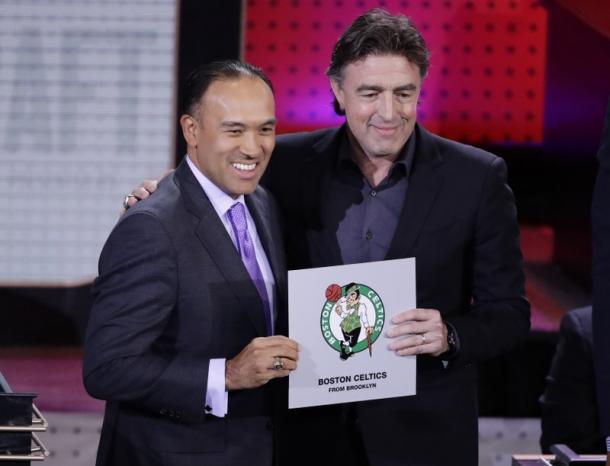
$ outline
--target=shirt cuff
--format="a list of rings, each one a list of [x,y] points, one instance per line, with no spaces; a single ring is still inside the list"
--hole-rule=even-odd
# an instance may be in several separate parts
[[[228,393],[225,386],[225,368],[226,360],[223,358],[215,358],[210,360],[209,364],[205,408],[206,413],[218,417],[224,417],[228,411]]]
[[[607,437],[606,438],[606,442],[607,452],[609,452],[610,454],[610,436],[609,436]]]

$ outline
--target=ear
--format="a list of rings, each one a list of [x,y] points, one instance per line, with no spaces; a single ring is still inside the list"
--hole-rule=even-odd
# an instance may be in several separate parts
[[[180,119],[180,123],[182,130],[183,136],[186,140],[187,146],[196,147],[198,138],[197,137],[199,127],[198,123],[194,117],[185,113]]]
[[[344,109],[344,92],[341,85],[339,81],[332,79],[330,81],[332,91],[339,105],[342,110]]]

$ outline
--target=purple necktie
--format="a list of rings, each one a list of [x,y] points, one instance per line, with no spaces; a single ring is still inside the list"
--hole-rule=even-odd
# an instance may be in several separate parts
[[[236,237],[237,247],[243,262],[251,278],[255,285],[263,303],[267,335],[273,335],[273,330],[269,300],[262,273],[256,258],[254,246],[248,231],[244,205],[238,202],[229,209],[228,216]]]

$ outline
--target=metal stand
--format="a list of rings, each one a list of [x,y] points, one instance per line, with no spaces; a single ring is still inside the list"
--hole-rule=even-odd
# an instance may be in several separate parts
[[[2,416],[0,422],[0,464],[7,466],[27,466],[32,461],[41,461],[49,456],[49,452],[35,432],[43,432],[47,430],[48,423],[39,410],[32,402],[36,395],[30,394],[14,393],[0,372],[0,412]]]

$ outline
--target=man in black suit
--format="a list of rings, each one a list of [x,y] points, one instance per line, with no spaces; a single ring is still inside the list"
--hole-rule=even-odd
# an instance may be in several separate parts
[[[610,100],[606,112],[604,130],[601,146],[598,152],[599,169],[595,187],[592,205],[593,254],[593,344],[600,425],[601,432],[606,437],[608,456],[607,465],[610,466]]]
[[[295,342],[277,334],[285,328],[285,265],[276,209],[270,195],[257,185],[269,161],[275,142],[274,99],[270,82],[260,70],[239,61],[217,62],[194,71],[187,81],[184,111],[180,121],[189,152],[174,173],[159,184],[159,195],[139,204],[124,215],[110,235],[101,254],[85,348],[83,373],[85,385],[91,396],[107,400],[97,465],[272,465],[272,412],[274,380],[285,376],[296,367],[298,348]]]
[[[529,306],[524,297],[524,282],[515,207],[512,193],[506,183],[506,168],[503,160],[479,149],[440,138],[416,123],[418,97],[428,66],[428,52],[422,37],[408,19],[375,9],[356,19],[335,45],[328,73],[335,98],[335,110],[346,116],[346,124],[338,128],[280,137],[265,182],[277,199],[284,215],[289,269],[415,257],[417,274],[417,309],[405,310],[396,317],[388,333],[397,340],[390,348],[400,355],[418,355],[417,396],[357,403],[350,406],[308,409],[288,415],[286,433],[293,427],[318,432],[322,438],[336,438],[337,421],[333,421],[333,410],[349,433],[335,451],[309,450],[312,454],[339,460],[354,451],[354,464],[387,465],[473,465],[478,463],[477,392],[477,362],[507,352],[526,336],[529,328]],[[283,447],[298,435],[289,435],[278,443]],[[295,443],[284,451],[287,465],[290,451],[299,448]]]
[[[567,444],[571,449],[580,454],[590,454],[605,451],[605,441],[600,432],[597,405],[592,346],[592,310],[590,306],[569,311],[561,321],[559,339],[550,369],[544,394],[540,397],[542,435],[540,441],[543,453],[549,453],[552,444]]]
[[[280,137],[264,181],[276,198],[283,214],[289,268],[305,268],[410,257],[416,257],[418,309],[405,310],[395,317],[387,333],[396,339],[389,349],[400,355],[418,355],[417,396],[293,411],[284,418],[278,441],[280,464],[421,465],[473,465],[478,463],[477,392],[477,362],[508,351],[525,338],[529,328],[529,305],[524,296],[524,280],[513,194],[506,183],[506,168],[503,160],[479,149],[435,136],[416,123],[418,98],[427,69],[429,52],[418,30],[403,16],[394,16],[382,10],[371,10],[355,20],[335,45],[328,73],[335,98],[335,109],[346,117],[346,124],[338,128]],[[141,187],[133,191],[137,197],[147,197],[148,191]]]

